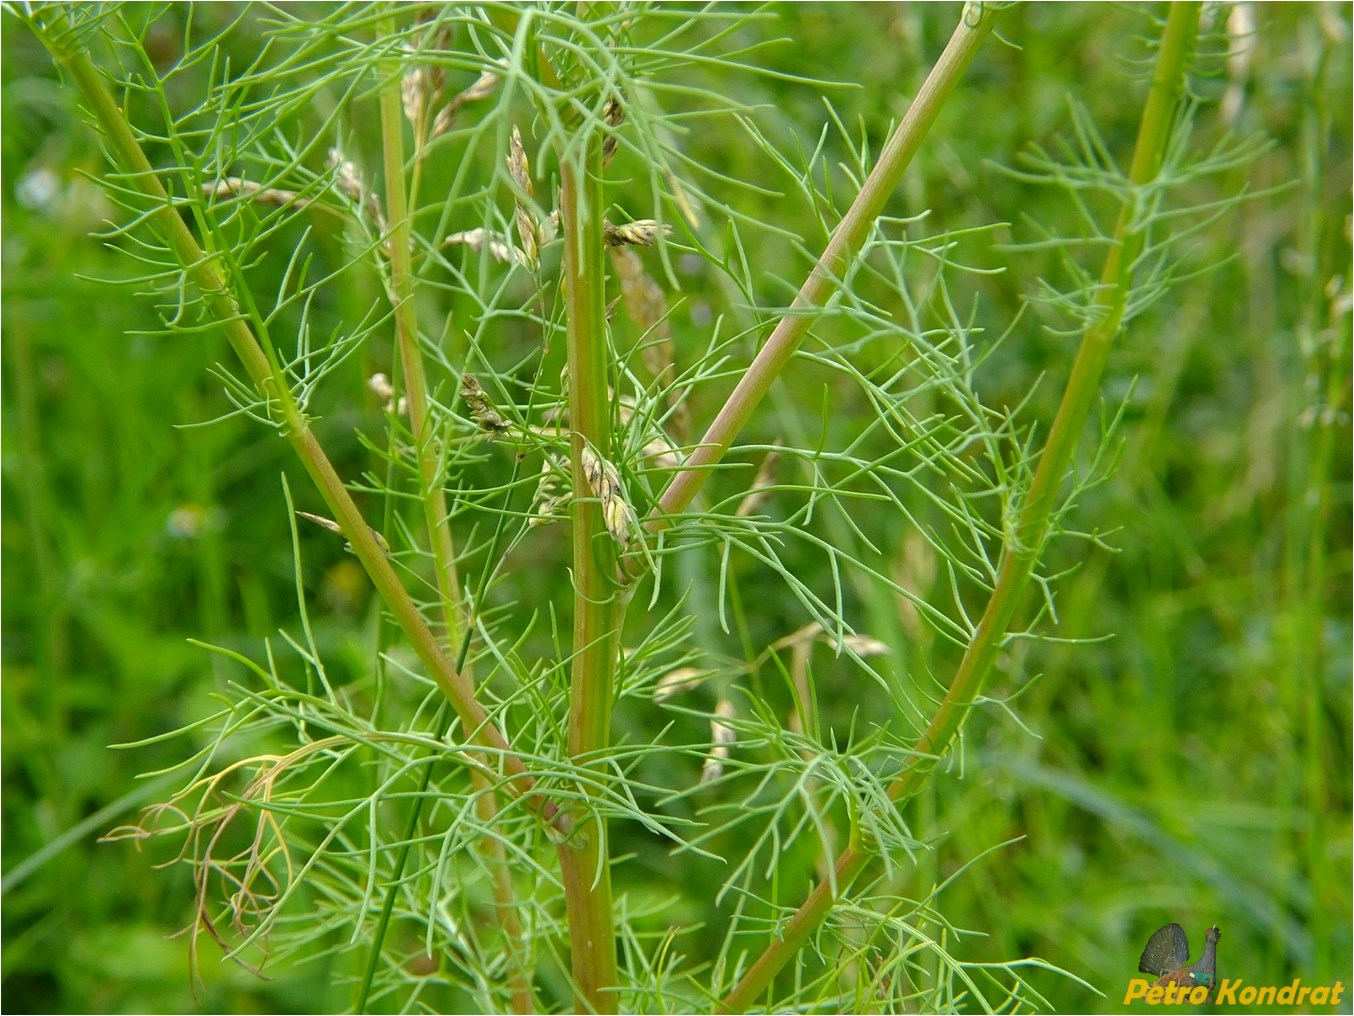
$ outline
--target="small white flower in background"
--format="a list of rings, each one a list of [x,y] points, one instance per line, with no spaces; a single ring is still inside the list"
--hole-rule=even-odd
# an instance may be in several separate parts
[[[354,163],[346,158],[339,148],[330,148],[328,154],[328,164],[332,170],[336,170],[335,183],[336,189],[350,200],[384,232],[386,227],[378,196],[364,185]]]
[[[405,117],[416,130],[421,130],[427,112],[440,100],[445,82],[445,70],[439,63],[423,62],[403,76],[402,83],[402,104]],[[425,48],[406,45],[404,49],[406,58],[412,62],[425,60],[424,52],[448,49],[451,43],[450,33],[445,26],[429,39]]]
[[[394,400],[394,390],[387,376],[383,373],[377,372],[368,381],[368,387],[384,404],[384,408],[386,412],[396,411],[401,416],[407,415],[407,399],[401,396],[396,407]]]
[[[724,763],[728,758],[730,753],[729,746],[736,741],[736,732],[732,726],[721,721],[733,718],[735,713],[732,703],[727,699],[721,698],[710,722],[712,745],[710,752],[703,765],[700,782],[707,783],[717,779],[723,775]]]
[[[394,396],[394,389],[385,373],[378,372],[371,377],[368,382],[368,387],[377,397],[385,402],[390,403]]]
[[[214,183],[204,184],[202,188],[205,198],[238,196],[247,197],[259,203],[279,207],[290,205],[305,207],[310,203],[309,199],[300,197],[296,192],[272,188],[267,188],[239,177],[229,176],[218,180]]]
[[[498,71],[485,71],[471,86],[458,94],[437,114],[429,138],[437,138],[450,129],[460,108],[467,103],[489,97],[497,88],[500,78]],[[508,61],[500,59],[497,66],[505,66]]]
[[[687,666],[674,669],[661,677],[654,687],[652,698],[655,703],[661,703],[698,686],[711,676],[714,672],[700,668]]]
[[[741,518],[748,517],[758,510],[768,495],[768,489],[775,483],[775,471],[779,456],[778,451],[772,450],[767,453],[750,488],[736,509],[735,516]],[[781,446],[781,440],[777,437],[774,445]]]
[[[330,167],[337,170],[335,183],[339,190],[352,201],[361,204],[365,197],[365,190],[358,174],[355,164],[351,161],[346,159],[341,151],[337,148],[329,148],[328,159]]]
[[[641,458],[651,463],[654,467],[668,469],[676,469],[680,467],[681,461],[677,450],[664,434],[650,439],[641,452]]]
[[[225,515],[219,507],[208,507],[192,502],[186,502],[171,510],[165,520],[165,531],[168,536],[177,540],[190,540],[198,538],[207,532],[220,532],[224,527]]]
[[[527,266],[526,253],[502,239],[501,235],[480,227],[472,230],[459,232],[448,235],[443,241],[442,246],[461,245],[475,252],[485,249],[498,261],[502,263],[514,262]]]
[[[200,535],[203,528],[204,518],[204,512],[201,506],[191,503],[187,503],[179,506],[170,512],[166,520],[166,530],[169,535],[177,539],[193,539]]]
[[[21,206],[31,210],[49,210],[54,207],[61,193],[62,187],[61,180],[53,170],[44,166],[22,175],[15,189],[15,195]]]
[[[330,519],[307,512],[297,510],[297,515],[315,523],[326,529],[339,535],[343,535],[342,527],[336,522]],[[391,550],[383,535],[372,527],[368,526],[370,532],[380,550],[388,557],[392,556]],[[346,544],[347,550],[352,550],[351,544]]]
[[[882,641],[866,635],[847,635],[843,641],[844,645],[862,657],[890,654],[892,651],[888,645]]]

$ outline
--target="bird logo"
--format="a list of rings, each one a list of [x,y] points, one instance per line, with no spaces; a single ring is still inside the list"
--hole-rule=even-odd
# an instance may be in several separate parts
[[[1139,971],[1157,976],[1154,986],[1174,986],[1189,989],[1202,985],[1208,989],[1207,1000],[1211,1001],[1217,986],[1216,965],[1216,949],[1221,930],[1215,925],[1207,930],[1202,956],[1193,964],[1187,965],[1190,953],[1186,933],[1179,924],[1171,923],[1157,930],[1150,938],[1140,958]]]

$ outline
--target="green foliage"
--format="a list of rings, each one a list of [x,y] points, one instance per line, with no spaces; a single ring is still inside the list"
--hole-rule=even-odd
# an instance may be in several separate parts
[[[1337,7],[1211,8],[1160,177],[1143,186],[1128,175],[1160,27],[1142,10],[1032,4],[1006,11],[824,309],[790,307],[953,27],[953,9],[783,4],[763,8],[220,6],[75,7],[54,49],[89,44],[161,180],[443,645],[537,785],[516,798],[384,608],[289,448],[287,419],[235,362],[181,252],[155,234],[136,174],[115,172],[21,16],[5,13],[4,966],[10,1007],[78,1011],[511,1010],[523,970],[541,1009],[571,1010],[578,979],[576,895],[600,891],[568,866],[591,850],[608,859],[623,1011],[709,1011],[729,992],[846,847],[878,854],[764,997],[777,1011],[1118,1010],[1145,936],[1164,923],[1222,927],[1221,973],[1259,983],[1350,981],[1349,492],[1349,22]],[[1101,265],[1124,224],[1145,238],[1093,419],[1033,547],[1020,523],[1081,336],[1105,320]],[[1034,554],[1033,586],[949,757],[908,801],[890,800],[968,652],[1012,550]],[[810,333],[687,510],[664,517],[662,498],[779,318],[810,312]],[[570,724],[601,644],[573,637],[575,620],[605,600],[608,740],[579,752]],[[579,300],[615,302],[601,343],[610,395],[579,395]],[[613,237],[599,276],[563,254],[570,228]],[[602,224],[570,172],[606,166]],[[394,150],[408,212],[407,268],[386,168]],[[603,423],[581,451],[568,424],[588,413]],[[581,563],[570,536],[592,511],[595,535]]]

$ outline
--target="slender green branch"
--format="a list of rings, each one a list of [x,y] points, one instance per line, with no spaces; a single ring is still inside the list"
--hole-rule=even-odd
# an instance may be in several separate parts
[[[1145,229],[1132,202],[1123,207],[1095,300],[1100,312],[1084,335],[1057,414],[1014,531],[1008,534],[996,585],[945,697],[915,748],[914,761],[889,787],[889,798],[898,803],[916,795],[968,717],[1001,648],[1051,528],[1056,499],[1066,479],[1113,342],[1120,329],[1132,284],[1132,269],[1145,241]],[[1193,2],[1172,4],[1141,122],[1129,179],[1139,191],[1153,183],[1161,168],[1192,51],[1201,5]],[[783,936],[766,949],[720,1006],[723,1012],[745,1011],[827,916],[835,902],[870,860],[871,853],[855,842],[837,858],[833,880],[819,883],[788,923]]]
[[[513,880],[505,846],[500,837],[484,836],[479,848],[481,860],[489,877],[495,904],[496,919],[503,934],[508,969],[506,986],[513,1013],[530,1014],[538,1011],[532,988],[531,951],[521,919],[522,903]],[[477,817],[486,828],[495,822],[500,810],[496,796],[490,792],[480,792],[476,802]],[[488,784],[477,777],[476,788],[482,791]]]
[[[1146,239],[1145,228],[1132,201],[1123,207],[1097,290],[1094,322],[1085,332],[1060,405],[1015,528],[1008,536],[995,587],[949,690],[917,747],[916,761],[890,787],[890,796],[896,801],[911,797],[945,751],[967,716],[1003,644],[1021,598],[1049,534],[1057,498],[1065,482],[1115,338],[1119,332],[1132,286],[1132,270]],[[1201,4],[1190,2],[1172,4],[1142,119],[1128,180],[1139,192],[1153,183],[1161,168],[1194,42]]]
[[[996,15],[986,4],[968,3],[951,38],[829,242],[798,294],[708,429],[701,442],[661,496],[655,515],[647,524],[652,531],[668,524],[665,518],[683,510],[701,489],[713,465],[719,462],[804,338],[815,317],[813,310],[824,305],[841,284],[844,274],[868,237],[875,222],[949,96],[993,25]]]
[[[428,384],[418,340],[418,327],[411,256],[413,237],[405,183],[404,114],[398,50],[394,50],[383,68],[386,81],[380,100],[383,162],[388,219],[389,291],[394,313],[399,354],[420,482],[419,499],[423,509],[446,634],[445,645],[460,646],[469,627],[462,622],[461,592],[445,491],[439,476],[439,455],[429,408]],[[520,904],[506,861],[503,843],[494,837],[485,837],[479,850],[495,899],[495,914],[505,938],[510,963],[508,989],[514,1013],[534,1013],[535,1005],[525,964],[526,951],[519,914]],[[477,792],[476,811],[487,827],[496,819],[500,807],[488,776],[476,770],[471,777]],[[414,125],[416,153],[420,156],[426,118]],[[390,890],[392,898],[408,855],[402,850]],[[458,661],[457,671],[473,687],[473,676],[468,666]],[[382,36],[394,35],[393,19],[384,18],[381,27]],[[421,808],[421,796],[410,817],[413,822]]]
[[[585,447],[610,459],[610,404],[605,314],[602,163],[600,139],[589,138],[561,152],[560,216],[563,239],[571,431],[574,612],[567,751],[579,763],[597,765],[600,753],[608,746],[622,606],[616,581],[618,557],[598,499],[586,496],[590,486],[584,462]],[[576,1012],[616,1012],[618,969],[606,822],[597,818],[570,816],[579,823],[557,847],[567,908]],[[562,87],[549,55],[537,46],[535,69],[549,87]],[[494,8],[489,17],[516,33],[519,14],[510,8]]]
[[[376,923],[367,963],[359,987],[355,1010],[359,1015],[366,1012],[383,951],[381,947],[389,929],[400,882],[413,844],[421,811],[421,806],[429,791],[435,760],[430,758],[424,762],[423,774],[418,795],[406,819],[406,823],[394,864],[394,876],[387,890],[386,897]],[[435,722],[435,729],[440,729],[441,723],[445,721],[445,705],[439,708]]]
[[[460,618],[461,598],[453,543],[444,489],[439,480],[439,458],[435,438],[435,428],[430,420],[428,384],[418,343],[418,324],[413,289],[414,279],[411,260],[412,232],[404,181],[405,160],[401,87],[397,55],[385,61],[386,82],[380,101],[386,204],[389,222],[389,290],[394,311],[398,348],[421,487],[418,500],[422,503],[449,645],[459,645],[462,626]],[[387,18],[383,34],[393,34]]]
[[[477,700],[468,678],[455,669],[400,581],[388,557],[314,435],[284,376],[273,367],[242,314],[219,263],[205,254],[171,201],[86,48],[68,44],[75,37],[65,12],[47,8],[47,20],[30,22],[35,32],[84,95],[114,165],[125,174],[128,187],[138,189],[151,207],[146,219],[171,250],[202,297],[206,312],[219,323],[236,355],[306,469],[400,628],[456,711],[468,735],[478,744],[501,757],[501,768],[515,794],[527,794],[535,782]],[[528,804],[550,818],[556,811],[554,804],[529,797]]]
[[[610,457],[610,402],[608,392],[603,253],[601,153],[599,141],[565,153],[561,165],[561,226],[564,242],[570,413],[572,429],[574,618],[568,749],[571,757],[586,765],[608,746],[620,612],[616,546],[606,526],[601,504],[591,496],[584,452],[589,446],[604,457]],[[559,851],[570,922],[572,968],[579,1011],[614,1012],[618,1001],[610,992],[617,980],[616,947],[605,822],[587,818]]]

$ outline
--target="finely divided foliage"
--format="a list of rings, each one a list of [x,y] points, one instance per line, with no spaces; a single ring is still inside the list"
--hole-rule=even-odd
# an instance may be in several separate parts
[[[261,971],[284,955],[333,955],[359,1010],[1002,1010],[1043,1004],[1026,975],[1043,961],[972,962],[944,913],[943,889],[907,877],[938,836],[904,807],[960,736],[996,659],[1054,619],[1056,578],[1043,563],[1050,538],[1073,534],[1066,513],[1113,466],[1113,406],[1084,462],[1075,456],[1111,338],[1181,273],[1170,243],[1232,202],[1182,209],[1172,190],[1253,158],[1251,145],[1191,156],[1183,90],[1198,9],[1183,4],[1164,25],[1130,170],[1078,108],[1075,146],[1058,158],[1038,150],[1021,168],[1085,204],[1089,255],[1067,260],[1072,285],[1036,294],[1083,343],[1056,421],[981,397],[989,357],[1033,327],[1028,317],[991,326],[970,294],[997,266],[988,232],[945,232],[888,196],[997,13],[970,4],[936,68],[888,144],[826,113],[822,136],[809,148],[739,101],[775,23],[741,5],[675,12],[656,5],[246,7],[229,26],[187,8],[29,6],[21,12],[86,95],[110,156],[104,185],[127,212],[106,237],[144,267],[135,288],[157,300],[165,332],[211,349],[224,326],[242,365],[212,364],[232,408],[293,443],[324,501],[290,483],[277,506],[349,542],[385,602],[360,679],[341,681],[310,620],[306,522],[292,528],[301,630],[282,633],[262,659],[211,646],[240,665],[218,712],[183,729],[182,788],[111,838],[174,837],[199,891],[189,939]],[[716,118],[738,124],[766,170],[754,181],[725,173],[699,135]],[[376,400],[342,461],[325,456],[349,405]],[[147,38],[173,22],[183,37],[172,61],[153,54]],[[833,419],[840,403],[869,414],[852,432]],[[1032,579],[1039,593],[1018,621],[1019,596]]]

